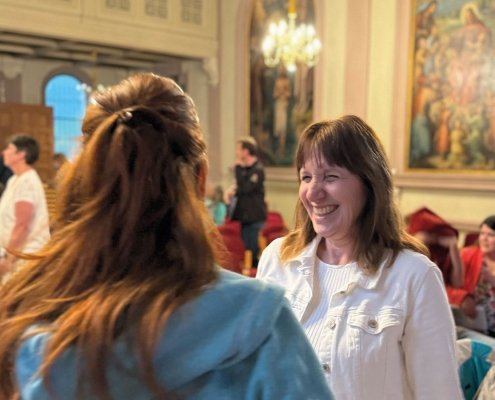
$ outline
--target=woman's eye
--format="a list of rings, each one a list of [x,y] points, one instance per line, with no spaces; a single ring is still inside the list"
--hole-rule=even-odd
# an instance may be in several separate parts
[[[307,182],[305,183],[310,182],[311,178],[310,176],[306,175],[305,175],[301,177],[301,181],[305,182]]]
[[[324,181],[330,182],[328,181],[333,181],[338,178],[337,176],[333,175],[326,175],[324,179],[326,180]]]

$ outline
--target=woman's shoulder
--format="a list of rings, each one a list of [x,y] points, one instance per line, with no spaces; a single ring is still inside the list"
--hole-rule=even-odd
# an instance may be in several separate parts
[[[257,279],[249,278],[239,274],[227,270],[221,269],[216,284],[211,287],[209,291],[212,298],[224,296],[227,292],[230,298],[236,299],[238,297],[242,300],[243,296],[248,295],[252,297],[256,297],[260,296],[269,299],[276,300],[283,297],[284,293],[279,287],[270,285]]]
[[[284,290],[279,287],[257,279],[249,278],[233,272],[220,269],[217,282],[204,292],[197,301],[191,304],[199,318],[203,319],[206,315],[210,321],[219,326],[233,326],[237,324],[242,325],[247,329],[255,321],[266,320],[267,328],[271,326],[279,313],[284,303]]]
[[[422,279],[431,271],[436,271],[441,274],[439,269],[434,262],[433,262],[426,256],[418,252],[407,249],[405,249],[398,254],[391,268],[392,273],[397,273],[404,279]]]
[[[482,256],[482,252],[480,248],[477,246],[469,246],[461,249],[460,254],[463,259],[468,259],[472,257],[475,257]]]
[[[289,306],[284,297],[284,290],[256,279],[242,276],[226,270],[220,270],[217,281],[206,290],[195,300],[183,306],[171,317],[159,342],[156,351],[158,364],[163,366],[167,384],[183,384],[208,372],[213,368],[220,369],[240,362],[257,350],[276,329],[276,323],[283,314],[283,310]],[[175,362],[183,367],[174,372],[169,371],[169,365]]]
[[[283,243],[285,239],[285,237],[281,237],[275,239],[267,246],[263,252],[264,253],[266,252],[267,255],[280,255],[280,251]]]

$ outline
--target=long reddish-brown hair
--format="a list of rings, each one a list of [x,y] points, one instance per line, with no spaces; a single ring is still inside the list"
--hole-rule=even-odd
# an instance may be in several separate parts
[[[323,159],[329,164],[345,168],[357,176],[362,181],[366,194],[366,203],[356,222],[356,235],[353,258],[363,271],[371,275],[376,272],[388,251],[393,251],[388,259],[388,265],[392,264],[399,252],[405,248],[427,255],[427,249],[417,240],[405,232],[401,216],[395,200],[392,176],[386,155],[379,138],[370,126],[357,116],[349,115],[332,120],[317,122],[307,127],[301,136],[296,153],[296,165],[298,174],[309,158],[314,157],[318,163]],[[281,248],[281,260],[286,262],[300,254],[303,250],[316,236],[311,219],[299,198],[296,208],[296,228],[286,236]]]
[[[50,392],[48,376],[50,367],[63,352],[72,346],[84,354],[86,367],[79,372],[79,379],[91,382],[91,398],[111,399],[105,372],[110,349],[121,334],[132,328],[139,369],[136,373],[157,398],[167,398],[166,388],[160,388],[153,374],[152,359],[158,337],[172,312],[179,306],[196,297],[216,279],[215,254],[207,229],[206,211],[199,196],[198,181],[205,162],[205,146],[193,101],[172,80],[151,74],[140,74],[126,80],[95,97],[95,103],[89,106],[83,122],[83,150],[65,173],[58,195],[53,235],[47,246],[6,283],[0,294],[0,400],[18,399],[14,374],[15,352],[25,337],[24,332],[36,323],[42,326],[34,332],[49,331],[51,335],[40,371]],[[83,385],[79,383],[77,391],[82,398]]]

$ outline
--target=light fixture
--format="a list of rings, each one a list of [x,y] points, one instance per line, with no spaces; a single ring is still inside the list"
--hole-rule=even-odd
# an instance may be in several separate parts
[[[314,66],[318,61],[321,44],[312,25],[302,24],[296,28],[296,9],[295,0],[289,0],[288,23],[284,20],[280,21],[279,24],[271,23],[269,27],[269,32],[262,45],[265,64],[269,67],[276,67],[280,62],[284,63],[287,70],[292,72],[297,69],[297,63],[304,63],[310,67]]]
[[[93,96],[98,92],[108,90],[111,86],[106,86],[98,82],[97,72],[98,58],[98,54],[96,51],[92,51],[91,54],[93,61],[93,65],[91,73],[91,85],[84,83],[78,84],[75,88],[79,91],[83,91],[87,94],[88,102],[93,103],[94,101]]]
[[[93,92],[98,91],[104,91],[108,89],[109,88],[101,84],[97,84],[95,88],[85,83],[81,83],[76,86],[76,89],[79,91],[84,91],[86,94],[91,95]]]

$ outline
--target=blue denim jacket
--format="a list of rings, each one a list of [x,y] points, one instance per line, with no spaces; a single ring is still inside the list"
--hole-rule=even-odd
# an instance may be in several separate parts
[[[159,383],[185,399],[204,400],[215,399],[318,400],[333,399],[317,359],[299,324],[294,316],[282,290],[274,286],[222,270],[217,283],[195,300],[182,307],[171,317],[157,345],[154,360],[154,371]],[[121,365],[109,364],[107,374],[112,400],[149,400],[154,398],[135,375],[136,370],[133,349],[128,345],[129,341],[124,338],[116,343],[113,354]],[[17,380],[23,400],[50,400],[41,377],[35,375],[42,362],[43,351],[49,338],[49,333],[35,335],[24,341],[17,352],[16,365]],[[64,400],[75,400],[77,352],[72,347],[59,357],[50,372],[50,383],[58,398]]]

